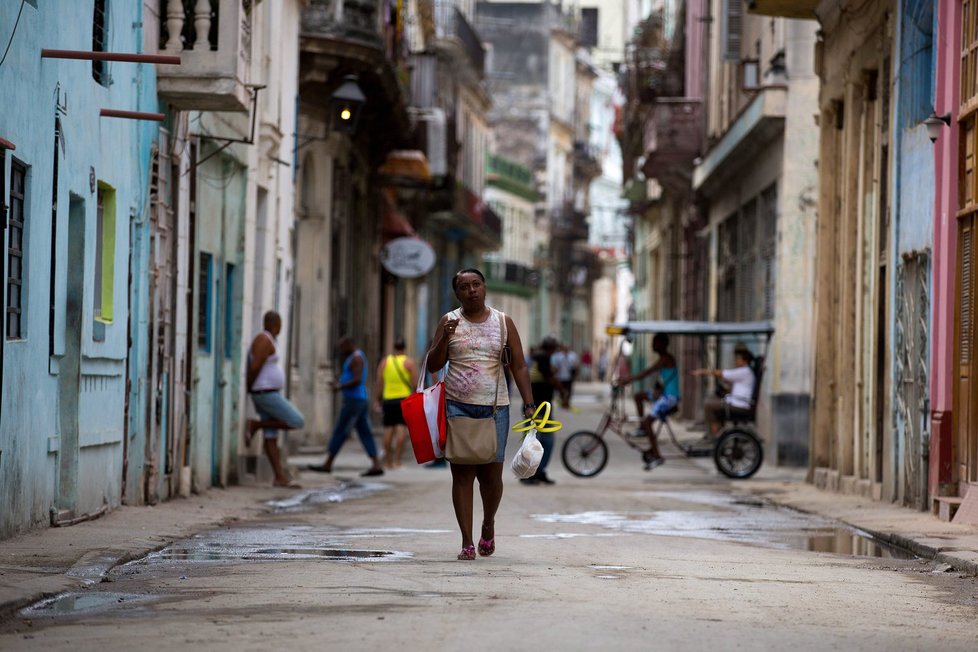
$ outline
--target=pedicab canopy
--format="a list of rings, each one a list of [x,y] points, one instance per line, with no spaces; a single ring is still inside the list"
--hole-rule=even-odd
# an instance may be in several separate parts
[[[609,325],[606,329],[606,333],[611,336],[649,333],[654,334],[662,333],[672,335],[717,336],[734,335],[765,335],[769,338],[774,334],[773,322],[769,321],[735,322],[714,322],[661,320],[663,321],[632,321],[620,324]]]

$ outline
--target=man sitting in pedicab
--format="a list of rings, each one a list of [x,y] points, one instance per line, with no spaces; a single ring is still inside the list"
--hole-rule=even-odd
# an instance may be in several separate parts
[[[722,398],[707,399],[704,403],[704,415],[710,431],[703,439],[715,440],[725,421],[732,420],[748,420],[753,418],[753,405],[756,377],[752,365],[755,356],[744,344],[738,343],[734,350],[735,367],[728,369],[696,369],[691,374],[695,376],[712,376],[730,384],[730,391]]]
[[[623,386],[645,378],[653,374],[658,374],[659,380],[653,389],[636,392],[634,397],[638,413],[642,420],[642,427],[650,442],[650,449],[642,455],[646,470],[650,470],[664,463],[656,441],[653,425],[655,419],[664,419],[677,408],[680,398],[678,368],[674,356],[668,351],[669,337],[662,332],[653,336],[652,349],[658,356],[657,361],[644,370],[634,375],[626,375],[618,379],[617,384]],[[645,414],[645,402],[652,402],[652,407],[648,414]]]

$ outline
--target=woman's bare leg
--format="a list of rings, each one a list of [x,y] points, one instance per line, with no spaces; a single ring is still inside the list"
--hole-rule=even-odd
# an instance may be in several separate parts
[[[455,513],[462,537],[462,547],[465,548],[474,545],[472,535],[473,513],[473,486],[478,466],[472,465],[450,463],[453,480],[452,489],[452,497]]]
[[[401,467],[403,454],[407,437],[407,429],[405,425],[400,425],[394,427],[394,464],[395,468]]]
[[[384,431],[383,443],[385,458],[385,466],[389,469],[393,468],[394,462],[393,439],[396,426],[385,426]]]
[[[503,483],[502,479],[503,463],[493,463],[477,466],[477,476],[483,504],[483,519],[481,537],[486,540],[492,540],[494,536],[494,521],[503,493]]]

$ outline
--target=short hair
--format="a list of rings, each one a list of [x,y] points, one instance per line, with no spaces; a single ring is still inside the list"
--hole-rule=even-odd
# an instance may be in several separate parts
[[[457,291],[458,287],[458,280],[460,276],[467,273],[471,273],[476,274],[484,283],[486,279],[484,275],[480,270],[473,268],[468,268],[457,271],[452,279],[452,287],[453,291]]]
[[[670,340],[668,334],[664,333],[657,333],[653,338],[653,345],[657,342],[661,342],[664,346],[668,347]]]
[[[750,350],[745,347],[739,347],[734,350],[734,356],[740,356],[749,363],[752,363],[754,359],[754,354]]]
[[[394,341],[394,349],[398,351],[402,351],[406,349],[406,342],[402,336],[398,336]]]
[[[263,317],[263,325],[266,330],[270,329],[273,324],[277,324],[281,325],[282,319],[278,312],[271,310],[265,313]]]

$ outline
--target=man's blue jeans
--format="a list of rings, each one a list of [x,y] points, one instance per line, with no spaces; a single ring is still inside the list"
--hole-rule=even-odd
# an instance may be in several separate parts
[[[351,428],[355,427],[361,442],[368,456],[375,459],[378,454],[368,416],[369,405],[368,400],[343,398],[340,411],[328,448],[330,454],[335,456],[347,439]]]

